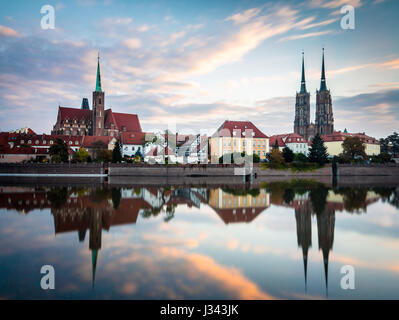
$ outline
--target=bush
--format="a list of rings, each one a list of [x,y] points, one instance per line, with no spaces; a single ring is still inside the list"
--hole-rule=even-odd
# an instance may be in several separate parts
[[[295,154],[294,155],[294,161],[297,162],[308,162],[308,157],[302,153],[297,153]]]
[[[380,153],[382,154],[376,155],[371,157],[371,162],[374,163],[387,163],[391,162],[392,158],[392,157],[390,154],[386,153]]]
[[[284,147],[282,153],[285,160],[285,162],[290,163],[294,160],[294,155],[293,151],[289,148],[288,147]]]
[[[59,154],[55,154],[51,157],[51,161],[54,163],[61,163],[61,159],[62,160],[60,155]]]

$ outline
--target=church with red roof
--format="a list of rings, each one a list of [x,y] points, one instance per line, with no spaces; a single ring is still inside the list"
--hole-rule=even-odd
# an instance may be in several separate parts
[[[120,138],[124,132],[130,132],[141,133],[142,129],[137,114],[131,114],[114,112],[111,108],[105,110],[105,94],[102,89],[101,83],[100,64],[98,57],[96,88],[93,94],[92,110],[89,106],[88,99],[84,98],[82,102],[81,108],[72,108],[59,106],[57,120],[53,127],[52,134],[55,135],[80,136],[104,136]]]

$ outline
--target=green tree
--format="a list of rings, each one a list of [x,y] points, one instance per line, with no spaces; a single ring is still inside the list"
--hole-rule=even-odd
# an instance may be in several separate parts
[[[122,161],[121,145],[120,144],[119,139],[115,144],[114,148],[112,152],[112,162],[114,163],[118,163]]]
[[[294,155],[293,151],[289,148],[288,147],[284,147],[282,153],[284,158],[287,163],[291,163],[294,159]]]
[[[328,160],[328,156],[327,149],[324,144],[324,142],[319,134],[315,134],[317,135],[313,138],[311,148],[310,148],[308,157],[310,162],[314,162],[319,164],[320,165],[324,165]]]
[[[308,161],[308,157],[305,154],[301,153],[295,153],[294,157],[294,161],[299,162],[306,162]]]
[[[78,162],[87,162],[87,161],[89,157],[89,153],[84,149],[86,148],[81,148],[74,154],[73,159]]]
[[[68,160],[68,147],[67,145],[62,139],[58,138],[54,141],[56,142],[49,148],[49,153],[52,159],[53,159],[56,155],[60,157],[55,157],[55,160],[61,160],[58,162],[67,162]]]
[[[253,163],[259,163],[260,161],[260,156],[259,155],[254,153],[253,156]]]
[[[348,160],[351,162],[359,161],[363,161],[367,158],[365,151],[365,144],[361,141],[359,137],[347,137],[342,144],[343,149],[343,153],[342,154],[343,158]]]

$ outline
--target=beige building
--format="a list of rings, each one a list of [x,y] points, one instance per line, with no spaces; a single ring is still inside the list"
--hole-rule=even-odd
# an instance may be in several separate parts
[[[209,144],[211,160],[212,163],[218,163],[220,157],[226,154],[236,153],[240,153],[244,152],[249,155],[256,154],[262,159],[266,159],[266,156],[269,151],[269,138],[256,127],[252,122],[246,121],[225,121],[219,128],[215,134],[209,139]]]
[[[364,143],[365,147],[365,151],[368,156],[376,155],[380,155],[380,145],[378,140],[372,137],[368,136],[364,133],[349,133],[345,131],[343,132],[339,131],[334,133],[330,135],[326,135],[322,136],[322,138],[327,148],[327,151],[330,156],[337,156],[343,152],[342,144],[347,137],[358,137]]]

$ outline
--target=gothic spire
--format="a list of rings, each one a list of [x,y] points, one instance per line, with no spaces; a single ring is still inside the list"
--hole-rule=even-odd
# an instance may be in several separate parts
[[[98,52],[98,63],[97,70],[96,87],[96,92],[102,92],[101,83],[100,66],[100,57]]]
[[[320,91],[325,91],[327,90],[326,83],[325,70],[324,53],[324,49],[323,47],[322,60],[322,67],[321,80]]]
[[[305,75],[304,58],[304,52],[302,52],[302,73],[301,84],[301,88],[300,92],[301,94],[306,93],[306,86]]]

